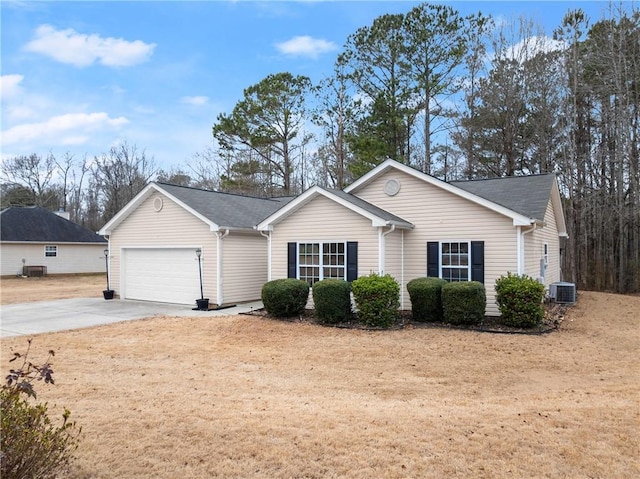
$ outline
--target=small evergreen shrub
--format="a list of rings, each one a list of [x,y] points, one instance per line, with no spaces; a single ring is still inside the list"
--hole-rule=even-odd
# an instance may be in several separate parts
[[[501,313],[501,322],[506,325],[514,327],[527,328],[535,327],[541,323],[544,317],[543,301],[545,289],[544,285],[539,282],[535,279],[526,275],[521,276],[508,273],[508,276],[501,276],[496,282],[495,288],[496,292],[496,301]]]
[[[351,310],[350,285],[347,281],[339,279],[325,279],[314,284],[312,290],[314,305],[316,316],[321,322],[333,324],[350,320]]]
[[[0,448],[0,477],[7,479],[29,478],[48,479],[60,477],[73,459],[73,454],[77,447],[80,430],[74,422],[69,421],[70,413],[65,407],[61,423],[57,424],[50,418],[47,403],[35,403],[36,395],[33,385],[34,381],[42,381],[46,384],[54,384],[50,360],[53,355],[52,350],[46,362],[39,366],[28,361],[28,349],[26,354],[14,353],[13,361],[21,359],[22,363],[20,367],[11,370],[0,390],[0,419],[1,425]]]
[[[443,279],[432,277],[424,277],[411,280],[407,285],[407,289],[410,296],[412,312],[412,316],[415,321],[442,321],[443,315],[441,295],[442,286],[448,283]]]
[[[261,294],[261,298],[266,311],[270,314],[277,317],[287,317],[301,314],[304,310],[309,297],[309,286],[307,282],[296,279],[289,278],[287,279],[279,279],[267,282],[263,286]]]
[[[443,320],[447,323],[459,325],[470,325],[479,324],[484,318],[486,303],[486,292],[483,284],[477,281],[463,282],[449,282],[442,286],[442,292]]]
[[[396,280],[388,274],[381,276],[374,273],[369,276],[363,276],[353,281],[351,286],[358,311],[358,316],[361,321],[367,325],[373,327],[387,328],[394,324],[398,317],[399,299],[400,287]]]

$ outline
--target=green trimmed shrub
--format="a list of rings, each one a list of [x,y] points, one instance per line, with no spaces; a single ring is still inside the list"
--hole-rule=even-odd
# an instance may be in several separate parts
[[[486,294],[484,286],[482,283],[475,281],[463,282],[449,282],[442,287],[442,293],[443,318],[446,323],[458,325],[471,325],[478,324],[483,320],[486,306]]]
[[[496,282],[495,288],[496,292],[496,301],[501,313],[501,322],[506,325],[514,327],[529,328],[539,325],[542,321],[544,317],[543,298],[544,300],[545,286],[535,279],[526,275],[521,276],[508,273],[508,276],[501,276]]]
[[[351,310],[350,285],[347,281],[339,279],[325,279],[314,284],[312,290],[314,305],[316,316],[322,323],[337,323],[347,321],[351,318]]]
[[[277,317],[287,317],[301,314],[304,310],[309,297],[309,286],[307,282],[296,279],[289,278],[287,279],[279,279],[267,282],[263,286],[261,294],[262,301],[265,308],[268,313]]]
[[[399,299],[400,287],[396,280],[391,276],[387,274],[382,276],[373,273],[368,276],[363,276],[353,281],[351,285],[352,290],[358,311],[358,316],[361,321],[367,325],[373,327],[387,328],[394,324],[398,318],[399,313],[398,309],[400,305]]]
[[[412,316],[415,321],[442,321],[443,315],[441,295],[442,286],[448,283],[441,278],[431,277],[422,277],[411,280],[407,285],[407,289],[411,300]]]

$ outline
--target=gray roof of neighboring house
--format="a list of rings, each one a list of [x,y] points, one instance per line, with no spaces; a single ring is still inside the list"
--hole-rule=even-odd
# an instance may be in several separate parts
[[[228,193],[224,193],[162,183],[156,183],[159,187],[197,212],[221,227],[252,229],[262,220],[276,211],[295,197],[265,198],[260,198]]]
[[[398,226],[409,228],[413,228],[413,224],[403,219],[356,196],[337,189],[325,189],[328,191],[358,207],[365,210],[374,215],[387,221],[391,224],[394,224]]]
[[[107,243],[105,239],[92,231],[68,220],[42,207],[20,207],[12,206],[0,211],[0,241],[31,242],[72,243]]]
[[[506,177],[493,179],[449,182],[454,186],[498,204],[533,219],[543,220],[546,210],[555,178],[555,174],[540,174],[542,175]]]

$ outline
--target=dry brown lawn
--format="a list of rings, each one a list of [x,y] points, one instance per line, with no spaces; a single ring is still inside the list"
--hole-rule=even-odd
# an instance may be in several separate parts
[[[333,329],[305,323],[280,322],[253,316],[194,318],[161,317],[81,330],[35,336],[32,359],[45,358],[47,349],[55,349],[55,387],[39,386],[39,399],[69,408],[84,432],[70,478],[84,478],[532,478],[640,478],[639,448],[640,404],[640,297],[583,292],[557,332],[541,336],[501,335],[467,331],[420,328],[381,332]],[[24,350],[25,337],[1,340],[3,368],[12,350]]]
[[[0,278],[0,304],[9,304],[25,302],[52,300],[80,297],[102,297],[102,290],[106,288],[106,274],[101,274],[90,275],[80,275],[33,277],[25,278],[18,277]]]

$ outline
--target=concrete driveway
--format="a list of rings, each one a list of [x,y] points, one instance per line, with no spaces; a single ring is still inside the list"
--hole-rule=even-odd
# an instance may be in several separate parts
[[[193,311],[189,306],[173,304],[128,300],[105,300],[101,298],[77,298],[73,299],[2,305],[0,311],[0,338],[37,334],[83,328],[161,315],[178,316],[193,316],[205,318],[224,315],[231,315],[253,311],[264,307],[260,301],[242,304],[229,308],[212,311]]]

